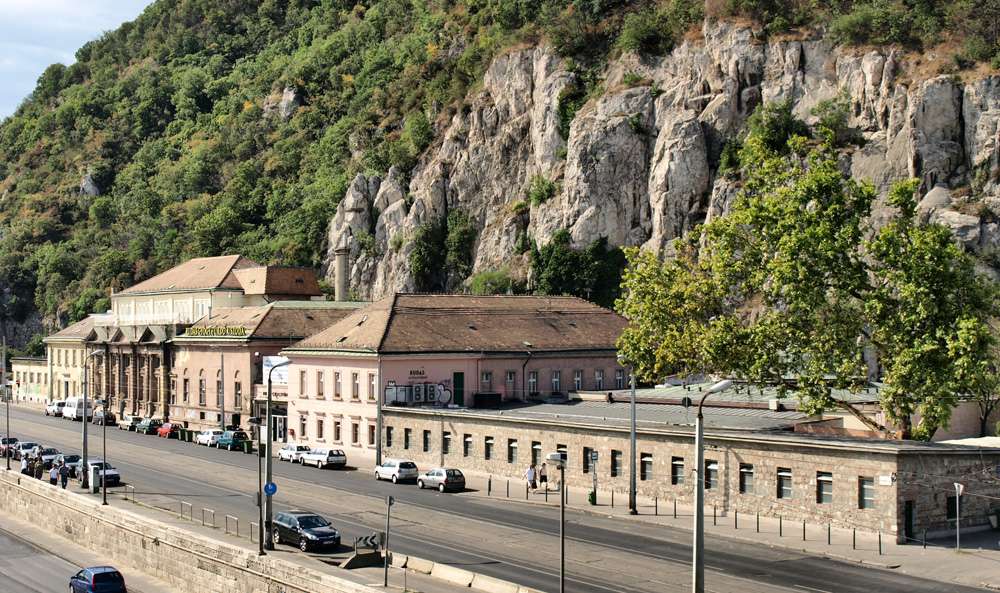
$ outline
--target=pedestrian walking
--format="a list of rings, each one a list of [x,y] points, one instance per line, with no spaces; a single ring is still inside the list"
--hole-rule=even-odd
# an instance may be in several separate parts
[[[59,470],[54,464],[49,471],[49,481],[51,485],[56,486],[58,482],[59,474]]]
[[[25,475],[29,475],[29,466],[27,457],[22,457],[20,461],[21,465],[20,473]]]
[[[34,478],[41,480],[44,474],[44,468],[41,460],[34,460]]]
[[[526,479],[528,486],[531,490],[537,490],[536,477],[536,472],[535,465],[531,464],[524,474],[524,478]]]
[[[548,476],[547,475],[547,468],[545,463],[542,463],[540,467],[538,473],[539,487],[547,489]]]
[[[59,468],[59,477],[60,475],[62,489],[66,489],[69,478],[71,473],[69,468],[64,462]]]

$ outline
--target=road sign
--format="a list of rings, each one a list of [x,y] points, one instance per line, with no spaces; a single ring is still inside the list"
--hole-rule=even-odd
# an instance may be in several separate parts
[[[371,535],[365,536],[355,538],[354,546],[356,551],[359,548],[366,548],[377,549],[382,539],[382,534],[373,532]]]
[[[593,449],[590,453],[590,459],[592,463],[596,463],[598,460],[599,456],[598,451],[594,450]]]
[[[387,505],[391,507],[394,503],[395,501],[394,497],[390,495],[390,496],[387,497]]]
[[[265,494],[269,496],[273,496],[277,492],[277,488],[276,484],[272,482],[265,483],[264,490]]]

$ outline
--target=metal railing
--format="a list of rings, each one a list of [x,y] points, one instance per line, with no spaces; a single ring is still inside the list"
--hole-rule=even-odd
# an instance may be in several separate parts
[[[239,534],[239,518],[234,516],[226,514],[224,518],[225,525],[224,529],[226,534],[230,534],[230,526],[231,521],[234,525],[234,529],[233,532],[238,538]]]
[[[180,501],[180,518],[185,518],[185,507],[188,512],[187,514],[190,520],[193,522],[193,505],[185,501]]]
[[[215,529],[215,512],[213,509],[201,508],[201,522],[202,526],[209,526]],[[210,515],[211,520],[210,524],[206,523],[206,514]]]

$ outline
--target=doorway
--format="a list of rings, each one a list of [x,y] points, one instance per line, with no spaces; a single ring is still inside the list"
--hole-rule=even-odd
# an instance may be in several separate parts
[[[464,406],[464,372],[455,372],[453,375],[453,404],[460,406]]]
[[[914,505],[913,501],[908,500],[904,502],[904,536],[906,541],[903,543],[908,543],[913,540],[915,531],[914,526]]]

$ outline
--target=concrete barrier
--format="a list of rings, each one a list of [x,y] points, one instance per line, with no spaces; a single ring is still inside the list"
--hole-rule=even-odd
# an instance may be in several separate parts
[[[13,471],[0,470],[0,512],[9,513],[24,519],[44,521],[46,529],[92,550],[99,551],[122,568],[131,567],[163,581],[180,593],[272,593],[279,590],[288,593],[375,593],[379,590],[271,556],[258,557],[256,551],[238,547],[156,521],[121,508],[101,506],[100,501],[55,488],[41,480],[23,479]]]
[[[406,569],[425,574],[430,574],[435,566],[435,563],[427,560],[410,556],[408,559]]]
[[[520,588],[517,584],[476,573],[471,583],[471,588],[490,593],[521,593]]]
[[[390,563],[392,567],[399,568],[407,568],[408,556],[403,554],[395,553],[390,553]]]
[[[465,587],[469,587],[471,584],[475,575],[470,571],[444,564],[439,563],[435,563],[430,574],[433,577]]]

